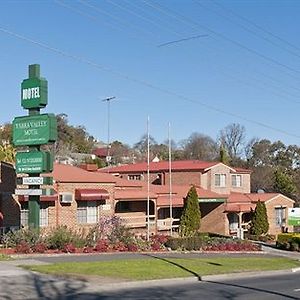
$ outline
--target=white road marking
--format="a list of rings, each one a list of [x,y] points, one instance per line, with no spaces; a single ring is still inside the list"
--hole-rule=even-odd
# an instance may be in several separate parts
[[[300,292],[300,288],[298,289],[294,289],[294,292]]]

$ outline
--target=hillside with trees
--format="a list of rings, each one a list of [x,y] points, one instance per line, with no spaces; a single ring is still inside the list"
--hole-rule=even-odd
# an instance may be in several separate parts
[[[239,124],[234,123],[228,125],[219,131],[218,138],[214,139],[207,135],[198,132],[194,132],[187,138],[179,142],[171,141],[172,155],[172,160],[190,160],[221,161],[231,166],[236,167],[248,168],[252,170],[251,181],[251,191],[256,192],[263,189],[266,192],[279,192],[300,202],[300,148],[296,145],[286,145],[281,141],[277,141],[273,142],[267,139],[261,139],[253,138],[247,141],[245,127]],[[99,143],[87,131],[84,126],[76,126],[70,125],[66,114],[57,114],[58,130],[58,139],[51,149],[54,153],[56,157],[67,157],[74,153],[83,154],[91,154],[95,148],[99,147]],[[120,141],[113,141],[110,145],[110,152],[112,155],[111,165],[118,164],[146,161],[147,157],[147,136],[145,133],[132,147]],[[15,150],[11,143],[12,137],[12,128],[11,124],[7,123],[0,126],[0,159],[4,161],[10,162],[14,161]],[[157,143],[154,137],[150,136],[149,142],[150,146],[150,160],[156,157],[161,160],[167,160],[169,154],[168,141],[161,143]],[[105,159],[101,158],[96,161],[99,166],[105,166]],[[87,161],[91,162],[82,156],[80,163]],[[106,143],[102,143],[102,147],[107,147]]]

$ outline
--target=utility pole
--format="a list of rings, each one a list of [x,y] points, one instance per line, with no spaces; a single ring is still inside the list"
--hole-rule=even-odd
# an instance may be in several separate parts
[[[107,102],[107,123],[108,121],[107,128],[107,152],[106,161],[109,167],[111,158],[110,155],[110,102],[117,97],[113,96],[112,97],[108,97],[102,100],[103,102]]]

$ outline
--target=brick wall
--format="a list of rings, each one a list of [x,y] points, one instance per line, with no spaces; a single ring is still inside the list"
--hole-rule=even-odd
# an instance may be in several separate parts
[[[200,205],[201,217],[201,222],[200,231],[203,232],[210,232],[222,234],[229,234],[226,230],[226,215],[224,212],[224,203],[201,203]]]
[[[212,168],[208,171],[206,176],[207,180],[203,180],[203,184],[204,183],[206,183],[204,187],[204,184],[202,186],[202,187],[217,193],[224,194],[228,194],[231,192],[250,193],[250,174],[246,174],[232,173],[228,167],[222,165],[218,165],[218,166]],[[218,174],[225,174],[226,178],[225,187],[220,187],[215,185],[215,175]],[[241,175],[241,180],[242,186],[240,187],[233,187],[232,184],[232,180],[231,176],[234,175]],[[201,176],[204,177],[204,174]]]
[[[284,210],[284,217],[286,218],[285,227],[287,227],[289,232],[293,231],[293,226],[288,226],[287,221],[288,212],[288,208],[292,208],[294,204],[294,203],[282,195],[279,195],[279,196],[270,201],[271,200],[265,202],[269,223],[269,233],[272,234],[276,235],[280,233],[281,233],[281,228],[280,226],[276,226],[276,217],[275,208],[281,208],[281,206]]]
[[[49,226],[52,227],[59,225],[65,225],[76,230],[84,228],[89,228],[94,225],[86,224],[77,224],[77,202],[75,198],[74,198],[71,204],[60,203],[59,201],[56,201],[54,207],[49,208]],[[114,184],[84,183],[57,183],[55,188],[59,194],[65,192],[72,193],[75,197],[75,189],[81,188],[84,189],[106,189],[109,193],[109,199],[107,199],[105,203],[110,205],[110,209],[105,211],[101,205],[98,208],[98,216],[103,215],[107,215],[111,216],[114,212]]]
[[[3,225],[4,227],[19,226],[20,222],[19,211],[19,207],[13,196],[15,190],[15,186],[16,178],[14,167],[10,164],[4,162],[0,162],[0,211],[4,214]]]

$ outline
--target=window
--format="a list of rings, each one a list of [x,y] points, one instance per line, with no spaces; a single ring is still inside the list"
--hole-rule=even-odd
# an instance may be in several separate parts
[[[229,224],[229,228],[230,232],[232,232],[237,231],[239,223],[239,219],[237,214],[233,213],[229,213],[228,216]]]
[[[28,203],[21,203],[20,218],[20,223],[21,227],[27,227],[28,225]]]
[[[134,174],[132,175],[128,175],[128,180],[141,180],[142,179],[142,175],[138,174]]]
[[[48,208],[43,206],[44,205],[41,205],[40,212],[40,225],[41,227],[45,227],[48,226]]]
[[[275,224],[278,228],[279,227],[285,226],[285,208],[283,207],[276,207],[275,210]]]
[[[21,204],[20,217],[20,223],[21,227],[27,227],[29,224],[29,217],[28,202]],[[44,227],[48,226],[48,206],[43,203],[41,203],[40,212],[40,227]]]
[[[242,176],[240,175],[232,175],[231,180],[232,178],[232,186],[235,187],[241,187],[242,185]]]
[[[98,219],[98,206],[96,201],[88,201],[86,202],[77,202],[77,222],[80,224],[92,224],[97,223]]]
[[[220,187],[225,187],[226,185],[226,174],[215,174],[215,186]]]

